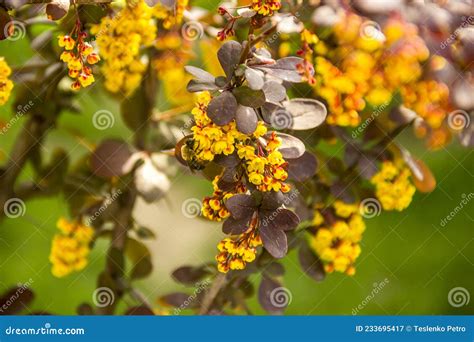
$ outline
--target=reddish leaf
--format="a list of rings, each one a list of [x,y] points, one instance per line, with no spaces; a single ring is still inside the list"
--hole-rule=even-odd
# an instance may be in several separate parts
[[[236,99],[232,93],[228,91],[225,91],[218,96],[212,99],[208,105],[207,114],[212,121],[217,125],[222,126],[227,124],[234,119],[238,104]]]
[[[226,207],[235,219],[241,219],[250,217],[256,209],[256,204],[254,199],[250,195],[242,194],[236,194],[228,199],[225,204]]]
[[[277,229],[272,225],[261,225],[259,228],[259,233],[262,240],[264,248],[275,258],[283,258],[287,254],[288,248],[287,237],[284,231]]]
[[[131,158],[133,154],[129,146],[126,142],[119,140],[105,140],[97,147],[91,156],[90,164],[92,172],[98,176],[106,178],[117,176],[121,176],[131,171],[130,165],[128,162]]]
[[[34,294],[30,289],[25,286],[19,286],[12,288],[1,295],[0,300],[0,315],[14,315],[19,313],[28,307],[34,298]]]
[[[239,105],[236,114],[236,121],[237,127],[240,132],[249,135],[256,131],[255,130],[257,126],[258,120],[257,115],[254,109],[250,107]]]
[[[315,280],[320,281],[324,280],[325,276],[324,266],[321,261],[310,248],[306,242],[300,247],[298,255],[302,270],[309,276]]]

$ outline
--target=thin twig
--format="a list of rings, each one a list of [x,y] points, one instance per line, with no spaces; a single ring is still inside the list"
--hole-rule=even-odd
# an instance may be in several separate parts
[[[202,303],[199,314],[204,315],[208,314],[209,310],[211,307],[216,297],[220,291],[225,285],[227,283],[227,279],[225,274],[221,273],[219,273],[214,280],[211,287],[207,293],[205,295],[202,301]]]

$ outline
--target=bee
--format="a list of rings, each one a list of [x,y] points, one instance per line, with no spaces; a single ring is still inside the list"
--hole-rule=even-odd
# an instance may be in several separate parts
[[[192,171],[195,170],[199,171],[204,169],[205,165],[197,158],[196,153],[195,140],[191,138],[185,140],[180,149],[180,155],[183,160]]]

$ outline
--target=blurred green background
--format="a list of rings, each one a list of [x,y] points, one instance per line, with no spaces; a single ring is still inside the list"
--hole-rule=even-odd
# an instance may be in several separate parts
[[[473,192],[473,150],[463,148],[455,141],[442,150],[427,152],[422,142],[415,140],[411,131],[406,130],[400,140],[413,154],[426,162],[437,178],[438,186],[432,194],[416,194],[411,206],[403,213],[386,213],[366,221],[367,227],[362,244],[362,253],[357,262],[357,274],[352,277],[339,274],[330,275],[323,283],[316,283],[301,272],[295,253],[290,254],[284,261],[287,271],[283,282],[291,292],[292,299],[286,313],[306,315],[337,314],[349,315],[361,304],[358,314],[463,314],[472,313],[473,302],[458,308],[448,304],[448,292],[455,287],[462,287],[474,296],[472,276],[474,269],[473,201],[466,206],[443,228],[440,221],[461,202],[463,196]],[[32,288],[36,294],[33,309],[44,310],[57,314],[74,314],[77,306],[83,302],[91,302],[97,276],[104,267],[105,243],[98,243],[90,257],[90,265],[82,272],[58,280],[51,275],[48,259],[52,237],[56,231],[56,221],[61,216],[68,216],[63,197],[29,201],[25,216],[15,219],[5,219],[0,224],[0,293],[17,284],[32,280]],[[138,204],[136,212],[137,220],[153,228],[157,235],[157,241],[149,243],[153,255],[155,267],[152,278],[139,282],[138,286],[153,304],[159,296],[182,288],[171,280],[170,273],[173,268],[186,263],[195,264],[214,259],[216,244],[221,237],[219,225],[185,218],[181,212],[181,202],[188,197],[201,198],[211,192],[210,183],[197,177],[179,174],[174,180],[170,194],[166,200],[154,205]],[[74,134],[82,135],[92,142],[97,142],[105,136],[126,138],[130,135],[118,116],[118,105],[103,92],[99,82],[93,89],[78,96],[82,114],[65,113],[58,124],[58,129],[49,134],[43,147],[48,154],[56,145],[66,148],[75,159],[87,153],[87,148],[79,143]],[[33,54],[24,38],[17,42],[0,42],[0,56],[4,56],[11,66],[20,65]],[[103,108],[115,114],[115,126],[105,131],[98,131],[92,124],[92,115]],[[24,121],[23,117],[4,135],[0,136],[0,162],[4,162],[13,141]],[[0,106],[0,122],[7,123],[14,114],[10,105]],[[378,283],[389,282],[367,304],[362,303]],[[256,300],[252,300],[251,307],[256,314],[263,314]],[[21,176],[28,180],[29,171]],[[258,284],[259,276],[253,279]]]

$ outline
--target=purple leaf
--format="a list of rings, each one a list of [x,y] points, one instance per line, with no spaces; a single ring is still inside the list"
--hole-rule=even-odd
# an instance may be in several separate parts
[[[300,221],[299,217],[295,213],[290,210],[280,207],[275,210],[271,211],[268,210],[259,212],[263,215],[260,219],[260,226],[269,226],[274,229],[287,231],[296,228]]]
[[[108,178],[116,176],[121,176],[131,171],[131,166],[128,162],[132,158],[133,154],[129,146],[126,142],[119,140],[105,140],[97,147],[91,156],[90,164],[92,172],[98,176]]]
[[[237,129],[242,133],[249,135],[255,132],[257,126],[258,120],[257,115],[254,109],[250,107],[239,105],[236,114],[236,119]]]
[[[302,63],[304,59],[297,57],[287,57],[277,60],[275,64],[268,65],[262,66],[258,66],[259,69],[269,73],[271,75],[282,80],[295,83],[302,82],[303,78],[297,69],[297,65]]]
[[[288,250],[287,237],[284,231],[277,229],[272,225],[261,225],[259,228],[259,233],[262,240],[264,248],[275,258],[282,258],[286,255]]]
[[[214,83],[215,79],[213,75],[206,71],[200,68],[192,66],[184,66],[185,70],[192,75],[199,81],[203,82]]]
[[[264,85],[264,75],[262,71],[253,69],[251,68],[246,68],[245,73],[245,77],[247,81],[250,88],[254,90],[261,90]]]
[[[285,307],[289,304],[289,300],[287,300],[282,302],[276,298],[282,294],[280,292],[285,290],[280,283],[273,279],[263,275],[259,288],[258,292],[258,296],[259,302],[263,309],[272,314],[282,314]],[[287,292],[286,295],[290,295]]]
[[[210,119],[216,124],[220,126],[224,126],[234,119],[238,104],[237,103],[236,99],[232,93],[228,91],[225,91],[218,96],[212,99],[209,103],[207,113]]]
[[[222,231],[226,234],[234,235],[238,235],[244,233],[249,227],[249,221],[252,217],[250,216],[239,219],[234,219],[233,217],[229,217],[224,223],[222,227]]]
[[[320,102],[316,100],[312,99],[299,98],[295,98],[288,101],[283,102],[282,104],[292,117],[292,124],[290,128],[294,130],[302,130],[311,129],[317,127],[322,124],[325,120],[327,113],[326,107]]]
[[[239,63],[242,50],[242,45],[235,41],[226,41],[220,48],[217,53],[218,59],[228,79],[232,77],[235,69]]]
[[[299,250],[298,255],[302,270],[309,276],[315,280],[320,281],[324,280],[325,276],[324,266],[321,261],[314,253],[306,243],[304,243]]]
[[[284,158],[293,159],[299,158],[304,154],[305,150],[305,146],[303,142],[297,138],[291,135],[283,133],[278,133],[277,136],[283,141],[279,149]],[[269,137],[272,133],[270,132],[265,135],[265,137]]]
[[[265,95],[266,100],[272,102],[280,102],[286,99],[286,91],[285,87],[281,84],[275,81],[267,81],[263,86],[263,91]]]
[[[256,205],[255,201],[252,196],[244,194],[236,194],[228,199],[225,203],[226,208],[228,209],[231,214],[233,218],[238,219],[248,218],[253,214],[256,209]]]
[[[294,159],[289,159],[287,160],[289,164],[288,171],[288,177],[296,181],[302,182],[312,177],[316,173],[317,165],[318,165],[316,157],[311,153],[306,151],[301,157]]]

